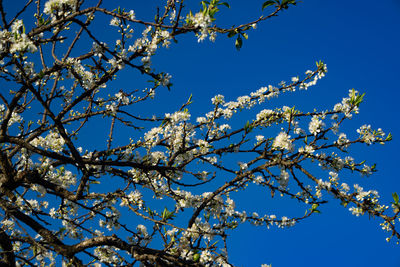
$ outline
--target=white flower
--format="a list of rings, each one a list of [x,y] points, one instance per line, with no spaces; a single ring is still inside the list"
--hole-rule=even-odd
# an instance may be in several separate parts
[[[178,111],[172,114],[168,113],[165,114],[165,118],[170,120],[172,124],[173,123],[177,123],[181,121],[185,121],[189,120],[191,116],[190,113],[183,111]]]
[[[92,48],[95,56],[99,57],[100,59],[105,51],[105,49],[103,49],[107,47],[107,45],[106,44],[102,42],[99,44],[95,42],[93,42]]]
[[[22,20],[18,20],[13,23],[12,28],[14,32],[13,33],[11,40],[10,53],[25,52],[29,52],[33,53],[37,51],[37,48],[25,33],[19,33],[19,29],[24,26],[23,25]]]
[[[192,21],[195,27],[206,28],[211,24],[211,19],[209,15],[202,12],[199,12],[195,14],[195,15],[192,19]]]
[[[264,120],[268,120],[271,116],[272,115],[274,114],[273,110],[267,109],[265,109],[261,111],[256,115],[256,120],[259,121]]]
[[[281,187],[286,188],[288,184],[289,180],[289,174],[286,170],[282,169],[281,168],[281,172],[279,178],[277,179]]]
[[[338,139],[335,143],[340,146],[344,148],[347,148],[349,146],[349,142],[350,142],[347,138],[346,134],[342,133],[341,133],[338,138]]]
[[[362,170],[361,169],[361,174],[364,175],[368,176],[372,174],[372,168],[369,166],[364,164]]]
[[[34,139],[29,143],[34,146],[40,146],[47,150],[48,149],[50,149],[56,152],[58,152],[62,151],[63,147],[64,147],[65,141],[57,132],[50,132],[47,136],[43,138],[44,137],[40,136]]]
[[[15,20],[13,24],[11,26],[11,32],[15,33],[19,33],[20,31],[24,26],[23,21],[18,19],[16,20]]]
[[[136,190],[132,192],[125,198],[123,198],[122,197],[120,206],[129,206],[129,204],[132,204],[138,206],[140,209],[143,205],[142,194],[137,190]]]
[[[117,103],[112,102],[111,104],[107,104],[106,106],[106,110],[110,112],[110,114],[114,116],[114,114],[115,116],[117,112],[117,108],[118,108],[116,104]]]
[[[291,136],[284,132],[280,132],[276,138],[275,139],[272,145],[272,148],[277,150],[281,149],[283,150],[285,149],[289,151],[292,151],[294,147],[290,138],[290,137]]]
[[[144,236],[145,237],[149,236],[148,235],[147,229],[146,226],[145,226],[141,224],[139,224],[136,229],[137,229],[138,233]]]
[[[44,10],[43,12],[48,15],[53,13],[54,11],[58,12],[58,14],[62,13],[64,10],[67,11],[75,8],[77,0],[50,0],[45,3]]]
[[[350,187],[347,185],[349,184],[343,183],[341,185],[343,191],[346,193],[349,191],[350,191]]]
[[[373,133],[370,125],[362,125],[357,131],[360,135],[360,139],[364,142],[368,144],[372,144],[375,140],[376,138]]]
[[[246,170],[248,168],[248,164],[247,163],[239,162],[238,163],[238,164],[241,170]]]
[[[163,86],[167,86],[170,85],[170,80],[172,77],[171,75],[167,73],[168,74],[163,75],[161,81],[160,81]]]
[[[257,144],[259,144],[265,140],[265,137],[262,135],[258,135],[254,138],[256,138]]]
[[[204,40],[208,35],[208,28],[211,24],[211,17],[207,14],[203,14],[203,12],[197,12],[193,18],[193,16],[191,17],[190,18],[194,25],[194,27],[199,27],[200,29],[200,33],[197,34],[198,42],[200,42]]]
[[[135,18],[135,14],[134,10],[130,10],[128,14],[128,17],[132,20],[136,19]]]
[[[127,105],[129,104],[129,98],[122,92],[117,92],[119,93],[115,94],[115,96],[122,104]]]
[[[357,216],[357,217],[363,214],[363,212],[362,208],[358,207],[351,207],[350,206],[349,211],[351,211],[353,215]]]
[[[304,147],[299,148],[298,152],[301,153],[311,154],[316,151],[315,150],[312,146],[308,145],[307,145]]]
[[[311,134],[316,135],[322,130],[325,125],[319,118],[318,116],[313,116],[310,123],[309,124],[309,130]]]
[[[202,124],[208,121],[207,120],[205,117],[198,117],[196,120],[197,123]]]
[[[121,21],[120,20],[119,18],[115,17],[113,17],[110,22],[110,25],[113,26],[119,26]]]
[[[211,103],[215,105],[218,104],[224,104],[225,102],[224,100],[224,96],[219,94],[219,95],[214,96],[211,100],[213,102]]]
[[[205,250],[201,252],[200,259],[200,263],[205,263],[209,262],[213,260],[213,256],[212,255],[208,250]]]
[[[201,139],[199,140],[198,140],[196,144],[200,147],[199,148],[201,154],[205,154],[209,151],[210,145],[207,141]]]

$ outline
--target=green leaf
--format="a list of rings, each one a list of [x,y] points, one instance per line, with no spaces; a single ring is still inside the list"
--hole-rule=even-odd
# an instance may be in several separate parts
[[[164,210],[162,214],[162,219],[165,220],[166,220],[167,216],[168,218],[169,212],[167,208],[164,208]]]
[[[245,132],[246,134],[252,131],[254,127],[253,126],[249,121],[247,121],[244,127]]]
[[[164,222],[165,221],[174,217],[174,212],[169,211],[167,208],[164,208],[164,210],[162,214],[162,218]]]
[[[264,2],[262,6],[262,10],[263,10],[267,7],[272,5],[276,2],[274,1],[270,0],[265,2]]]
[[[226,2],[222,2],[221,5],[223,5],[227,7],[228,8],[230,8],[230,5]]]
[[[296,5],[296,1],[294,0],[282,0],[281,5],[283,8],[287,9],[289,4]]]
[[[396,192],[392,193],[392,194],[395,204],[399,204],[399,197],[397,193]]]
[[[317,209],[319,206],[319,204],[315,203],[314,203],[311,208],[311,212],[314,213],[322,213]]]
[[[241,35],[239,35],[235,42],[235,46],[237,50],[241,50],[240,49],[242,46],[243,42],[241,37],[239,36]]]
[[[198,254],[194,254],[193,257],[193,261],[197,262],[197,260],[198,262],[200,258],[200,254],[196,253]]]
[[[148,213],[151,217],[155,214],[154,213],[148,206]]]
[[[371,171],[376,172],[377,171],[375,162],[371,167]]]
[[[206,1],[202,1],[201,3],[203,7],[203,13],[206,14],[207,8],[207,6],[205,2]]]
[[[389,133],[386,138],[385,141],[391,141],[392,139],[392,135],[393,134]]]

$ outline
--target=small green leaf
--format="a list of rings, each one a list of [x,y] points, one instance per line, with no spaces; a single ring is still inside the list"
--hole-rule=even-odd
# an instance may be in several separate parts
[[[311,212],[314,213],[322,213],[317,209],[319,206],[319,204],[315,203],[314,203],[311,208]]]
[[[267,7],[272,5],[276,2],[274,1],[270,0],[265,2],[264,2],[262,6],[262,10],[263,10]]]
[[[151,217],[152,215],[153,217],[154,213],[148,206],[148,213]]]
[[[371,167],[371,171],[376,172],[377,171],[375,162]]]
[[[197,260],[198,262],[200,258],[200,254],[197,253],[193,255],[193,261],[197,262]]]
[[[389,133],[386,138],[385,141],[391,141],[392,139],[392,135],[393,134]]]
[[[397,193],[395,192],[396,193],[392,193],[392,194],[395,204],[399,204],[399,197]]]
[[[230,5],[226,2],[222,2],[221,5],[223,5],[227,7],[228,8],[230,8]]]
[[[289,4],[296,5],[296,1],[294,0],[282,0],[281,5],[283,8],[288,9],[288,6]]]
[[[164,222],[165,221],[174,217],[174,213],[170,211],[166,208],[165,207],[162,214],[162,218]]]
[[[247,121],[244,127],[244,130],[246,134],[252,131],[254,127],[253,126],[249,121]]]
[[[243,42],[241,36],[240,38],[240,34],[236,40],[235,45],[235,46],[237,50],[241,50],[240,49],[242,46]]]
[[[206,1],[202,1],[201,3],[203,7],[203,11],[206,11],[207,10],[207,6]]]

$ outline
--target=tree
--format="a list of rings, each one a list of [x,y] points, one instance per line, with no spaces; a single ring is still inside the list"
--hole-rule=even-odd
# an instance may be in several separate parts
[[[2,264],[8,266],[64,263],[71,266],[98,265],[133,265],[140,262],[145,266],[231,266],[228,256],[229,234],[241,224],[249,222],[255,225],[289,227],[317,213],[331,196],[357,216],[365,214],[376,218],[396,241],[400,236],[395,226],[399,211],[399,196],[394,192],[392,205],[380,203],[378,192],[365,189],[345,178],[350,173],[369,175],[377,169],[351,157],[351,147],[358,143],[369,145],[391,141],[391,135],[365,124],[358,128],[358,136],[343,133],[340,126],[358,112],[364,95],[353,89],[341,102],[328,110],[303,112],[294,107],[267,109],[261,106],[274,97],[297,90],[305,90],[325,76],[327,69],[323,62],[317,62],[315,68],[278,85],[269,85],[231,101],[219,94],[212,99],[213,108],[197,118],[190,117],[191,96],[175,113],[154,114],[143,105],[150,105],[160,90],[173,89],[170,75],[157,69],[151,61],[162,48],[171,46],[186,35],[195,35],[199,42],[215,39],[217,35],[233,38],[236,48],[241,49],[248,32],[264,21],[271,19],[295,4],[294,0],[268,1],[259,4],[265,15],[238,26],[222,27],[216,19],[230,4],[216,0],[201,2],[200,9],[182,1],[169,0],[165,5],[156,9],[154,20],[144,20],[132,10],[121,7],[114,9],[99,1],[51,0],[45,2],[29,0],[15,12],[8,12],[0,1],[2,28],[0,36],[1,84],[4,89],[0,94],[0,134],[1,236],[0,241]],[[251,186],[274,198],[287,197],[303,209],[300,216],[278,216],[235,209]],[[135,84],[119,77],[137,72],[150,80],[147,86],[140,80]],[[251,119],[243,123],[237,119],[241,113],[250,112],[260,106],[260,112],[253,111]],[[108,132],[93,132],[100,124],[108,125]],[[124,82],[123,89],[115,86],[116,82]],[[98,29],[107,29],[107,34],[101,34]],[[96,138],[86,136],[95,133]]]

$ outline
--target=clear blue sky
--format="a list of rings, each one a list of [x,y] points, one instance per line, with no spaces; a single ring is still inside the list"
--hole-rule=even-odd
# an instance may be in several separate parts
[[[284,95],[270,103],[266,103],[264,108],[294,105],[304,111],[310,111],[314,108],[322,109],[331,107],[345,96],[351,88],[367,93],[360,114],[347,124],[349,130],[354,131],[364,123],[393,134],[393,141],[385,146],[356,146],[353,155],[359,159],[365,159],[371,163],[377,163],[378,172],[367,179],[355,174],[350,178],[369,189],[377,189],[387,203],[391,201],[391,192],[400,192],[400,179],[398,171],[400,144],[399,109],[400,87],[399,83],[400,73],[400,0],[362,1],[304,0],[295,7],[290,8],[279,16],[263,23],[254,31],[249,31],[249,40],[245,41],[239,53],[234,47],[234,40],[218,35],[216,43],[204,42],[199,44],[193,36],[178,39],[179,43],[161,51],[153,60],[155,68],[172,74],[174,86],[171,91],[165,90],[159,93],[156,104],[147,109],[160,113],[173,112],[193,94],[192,112],[194,116],[203,114],[211,108],[210,99],[217,94],[224,94],[227,100],[246,94],[268,84],[276,84],[282,80],[288,80],[315,66],[315,61],[322,60],[328,65],[328,74],[317,86],[305,91]],[[244,225],[231,234],[230,259],[237,266],[259,266],[263,263],[272,263],[273,267],[313,266],[378,266],[393,267],[400,266],[400,247],[385,241],[387,234],[380,229],[378,220],[354,216],[334,200],[321,209],[322,213],[307,220],[290,229],[269,229]],[[231,10],[225,9],[217,19],[225,26],[242,23],[261,14],[261,1],[247,1],[231,0]],[[137,18],[152,18],[154,10],[148,10],[147,4],[155,5],[163,1],[126,1],[117,1],[119,5],[135,10]],[[259,195],[253,198],[242,199],[242,206],[269,206],[267,199]],[[126,76],[117,84],[135,86],[134,80]],[[291,202],[273,203],[278,208],[288,209]]]

